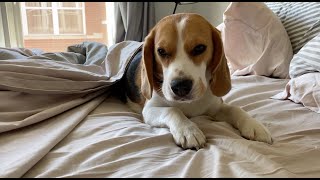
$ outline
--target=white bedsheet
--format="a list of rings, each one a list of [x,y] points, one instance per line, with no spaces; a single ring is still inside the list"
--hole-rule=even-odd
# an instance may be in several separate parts
[[[152,128],[148,125],[141,122],[141,116],[129,110],[127,106],[123,104],[118,100],[112,97],[106,99],[73,129],[69,127],[68,134],[32,167],[25,167],[26,173],[21,177],[320,177],[320,115],[288,100],[283,101],[268,98],[282,91],[288,80],[276,79],[253,75],[242,77],[232,77],[233,89],[223,98],[227,103],[240,106],[265,125],[270,131],[275,142],[271,145],[265,143],[247,140],[241,137],[238,132],[225,122],[216,122],[206,116],[191,119],[197,124],[207,137],[206,147],[197,151],[193,150],[184,150],[175,145],[172,136],[166,128]],[[48,134],[54,128],[59,132],[59,126],[52,127],[48,126]],[[45,131],[41,131],[39,137],[47,136]],[[37,141],[37,139],[30,139],[30,141]]]

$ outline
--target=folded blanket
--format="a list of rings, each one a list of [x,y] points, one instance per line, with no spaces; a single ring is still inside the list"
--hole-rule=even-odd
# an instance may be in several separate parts
[[[108,51],[106,46],[102,44],[94,42],[86,42],[68,47],[68,52],[46,53],[35,53],[27,49],[13,49],[1,48],[0,51],[1,58],[0,63],[0,95],[1,99],[0,106],[0,132],[6,131],[24,126],[23,124],[31,124],[29,123],[17,123],[30,120],[28,118],[33,117],[48,110],[76,100],[81,99],[89,93],[98,92],[101,90],[107,90],[108,87],[118,81],[122,76],[131,57],[141,45],[141,42],[127,41],[112,46]],[[68,108],[50,113],[51,117],[74,106]],[[45,118],[40,118],[37,122],[50,117],[46,115],[41,115]]]
[[[121,79],[132,56],[141,48],[142,42],[129,41],[125,41],[114,45],[108,49],[105,45],[94,42],[85,42],[81,44],[69,46],[67,52],[44,53],[40,50],[19,48],[0,48],[0,151],[0,177],[20,177],[30,168],[36,163],[60,141],[97,106],[106,98],[110,91],[111,86]]]

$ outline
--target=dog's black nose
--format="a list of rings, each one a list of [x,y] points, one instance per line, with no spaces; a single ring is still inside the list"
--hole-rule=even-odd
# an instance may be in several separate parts
[[[193,83],[192,80],[188,79],[176,79],[172,80],[170,84],[171,86],[172,91],[177,95],[177,96],[182,97],[186,96],[190,91],[192,88]]]

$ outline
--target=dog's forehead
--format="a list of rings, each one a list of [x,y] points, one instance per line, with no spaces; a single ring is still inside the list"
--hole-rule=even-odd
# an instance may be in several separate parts
[[[157,42],[162,41],[164,41],[164,43],[167,43],[167,41],[176,41],[177,39],[177,32],[178,34],[176,23],[177,23],[175,19],[171,19],[171,18],[169,19],[165,19],[158,23],[155,29],[155,33],[156,33],[155,39]]]
[[[212,28],[210,23],[206,19],[199,15],[195,14],[186,14],[188,13],[182,14],[183,13],[175,15],[168,16],[157,23],[155,30],[155,37],[154,42],[157,47],[161,47],[165,49],[170,52],[175,52],[177,51],[176,47],[178,40],[185,45],[185,51],[188,51],[193,48],[198,44],[204,44],[210,47],[212,46],[212,42],[210,42],[212,39]]]
[[[182,30],[183,36],[188,37],[195,37],[195,36],[199,37],[204,36],[207,38],[210,38],[207,36],[210,36],[212,31],[210,23],[203,18],[198,16],[191,16],[181,20],[183,26]]]
[[[177,27],[178,25],[182,26],[183,29],[189,33],[210,33],[210,24],[206,19],[199,15],[195,14],[190,14],[180,13],[182,14],[171,15],[164,18],[160,21],[158,23],[156,27],[156,29],[158,36],[162,36],[163,34],[174,33],[172,34],[177,33]]]

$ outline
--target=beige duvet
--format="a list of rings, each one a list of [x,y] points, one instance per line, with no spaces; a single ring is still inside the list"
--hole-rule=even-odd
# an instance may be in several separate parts
[[[116,99],[111,97],[103,100],[98,98],[79,108],[94,110],[78,124],[76,120],[39,125],[37,126],[38,136],[32,139],[24,138],[32,146],[36,146],[41,139],[46,139],[50,136],[61,134],[63,128],[66,135],[60,142],[46,142],[53,145],[51,150],[33,166],[18,167],[12,164],[10,168],[18,173],[22,169],[26,170],[25,174],[15,175],[25,177],[320,177],[320,115],[313,112],[298,104],[292,102],[269,99],[269,97],[281,91],[288,81],[257,76],[248,76],[246,77],[233,77],[233,90],[223,98],[226,102],[240,106],[269,128],[274,139],[274,144],[270,145],[260,142],[250,141],[240,137],[239,132],[224,122],[214,122],[208,117],[198,117],[193,119],[205,134],[208,140],[205,148],[198,151],[190,150],[184,150],[175,145],[171,135],[167,128],[153,128],[141,122],[141,116],[130,111],[127,106]],[[41,152],[29,153],[28,148],[18,150],[20,155],[30,153],[31,156],[38,156]],[[6,158],[15,158],[19,160],[13,153]],[[14,136],[22,138],[22,134]]]
[[[31,66],[27,61],[19,61],[24,67],[12,61],[0,61],[0,73],[5,73],[0,78],[0,132],[0,177],[320,177],[320,115],[288,100],[282,101],[269,98],[282,91],[288,81],[283,79],[275,79],[254,75],[250,76],[232,77],[233,89],[224,98],[225,102],[242,107],[246,111],[264,124],[270,131],[275,142],[271,145],[260,142],[247,140],[241,137],[238,131],[225,122],[216,122],[206,116],[198,117],[191,119],[197,124],[207,137],[206,147],[197,151],[193,150],[183,150],[174,143],[172,136],[166,128],[153,128],[142,122],[139,114],[134,113],[117,99],[110,96],[106,88],[122,75],[129,56],[142,44],[138,43],[123,43],[117,51],[110,51],[108,56],[111,60],[101,64],[87,65],[76,65],[47,61],[36,61],[45,67],[43,69]],[[133,50],[131,54],[121,52],[127,48]],[[38,83],[25,83],[29,80],[37,80]],[[61,85],[54,87],[50,81]],[[8,66],[15,74],[8,73]],[[94,79],[87,82],[82,78]],[[51,73],[49,72],[59,72],[67,74]],[[113,60],[115,57],[121,61]],[[71,87],[73,91],[69,92]]]

